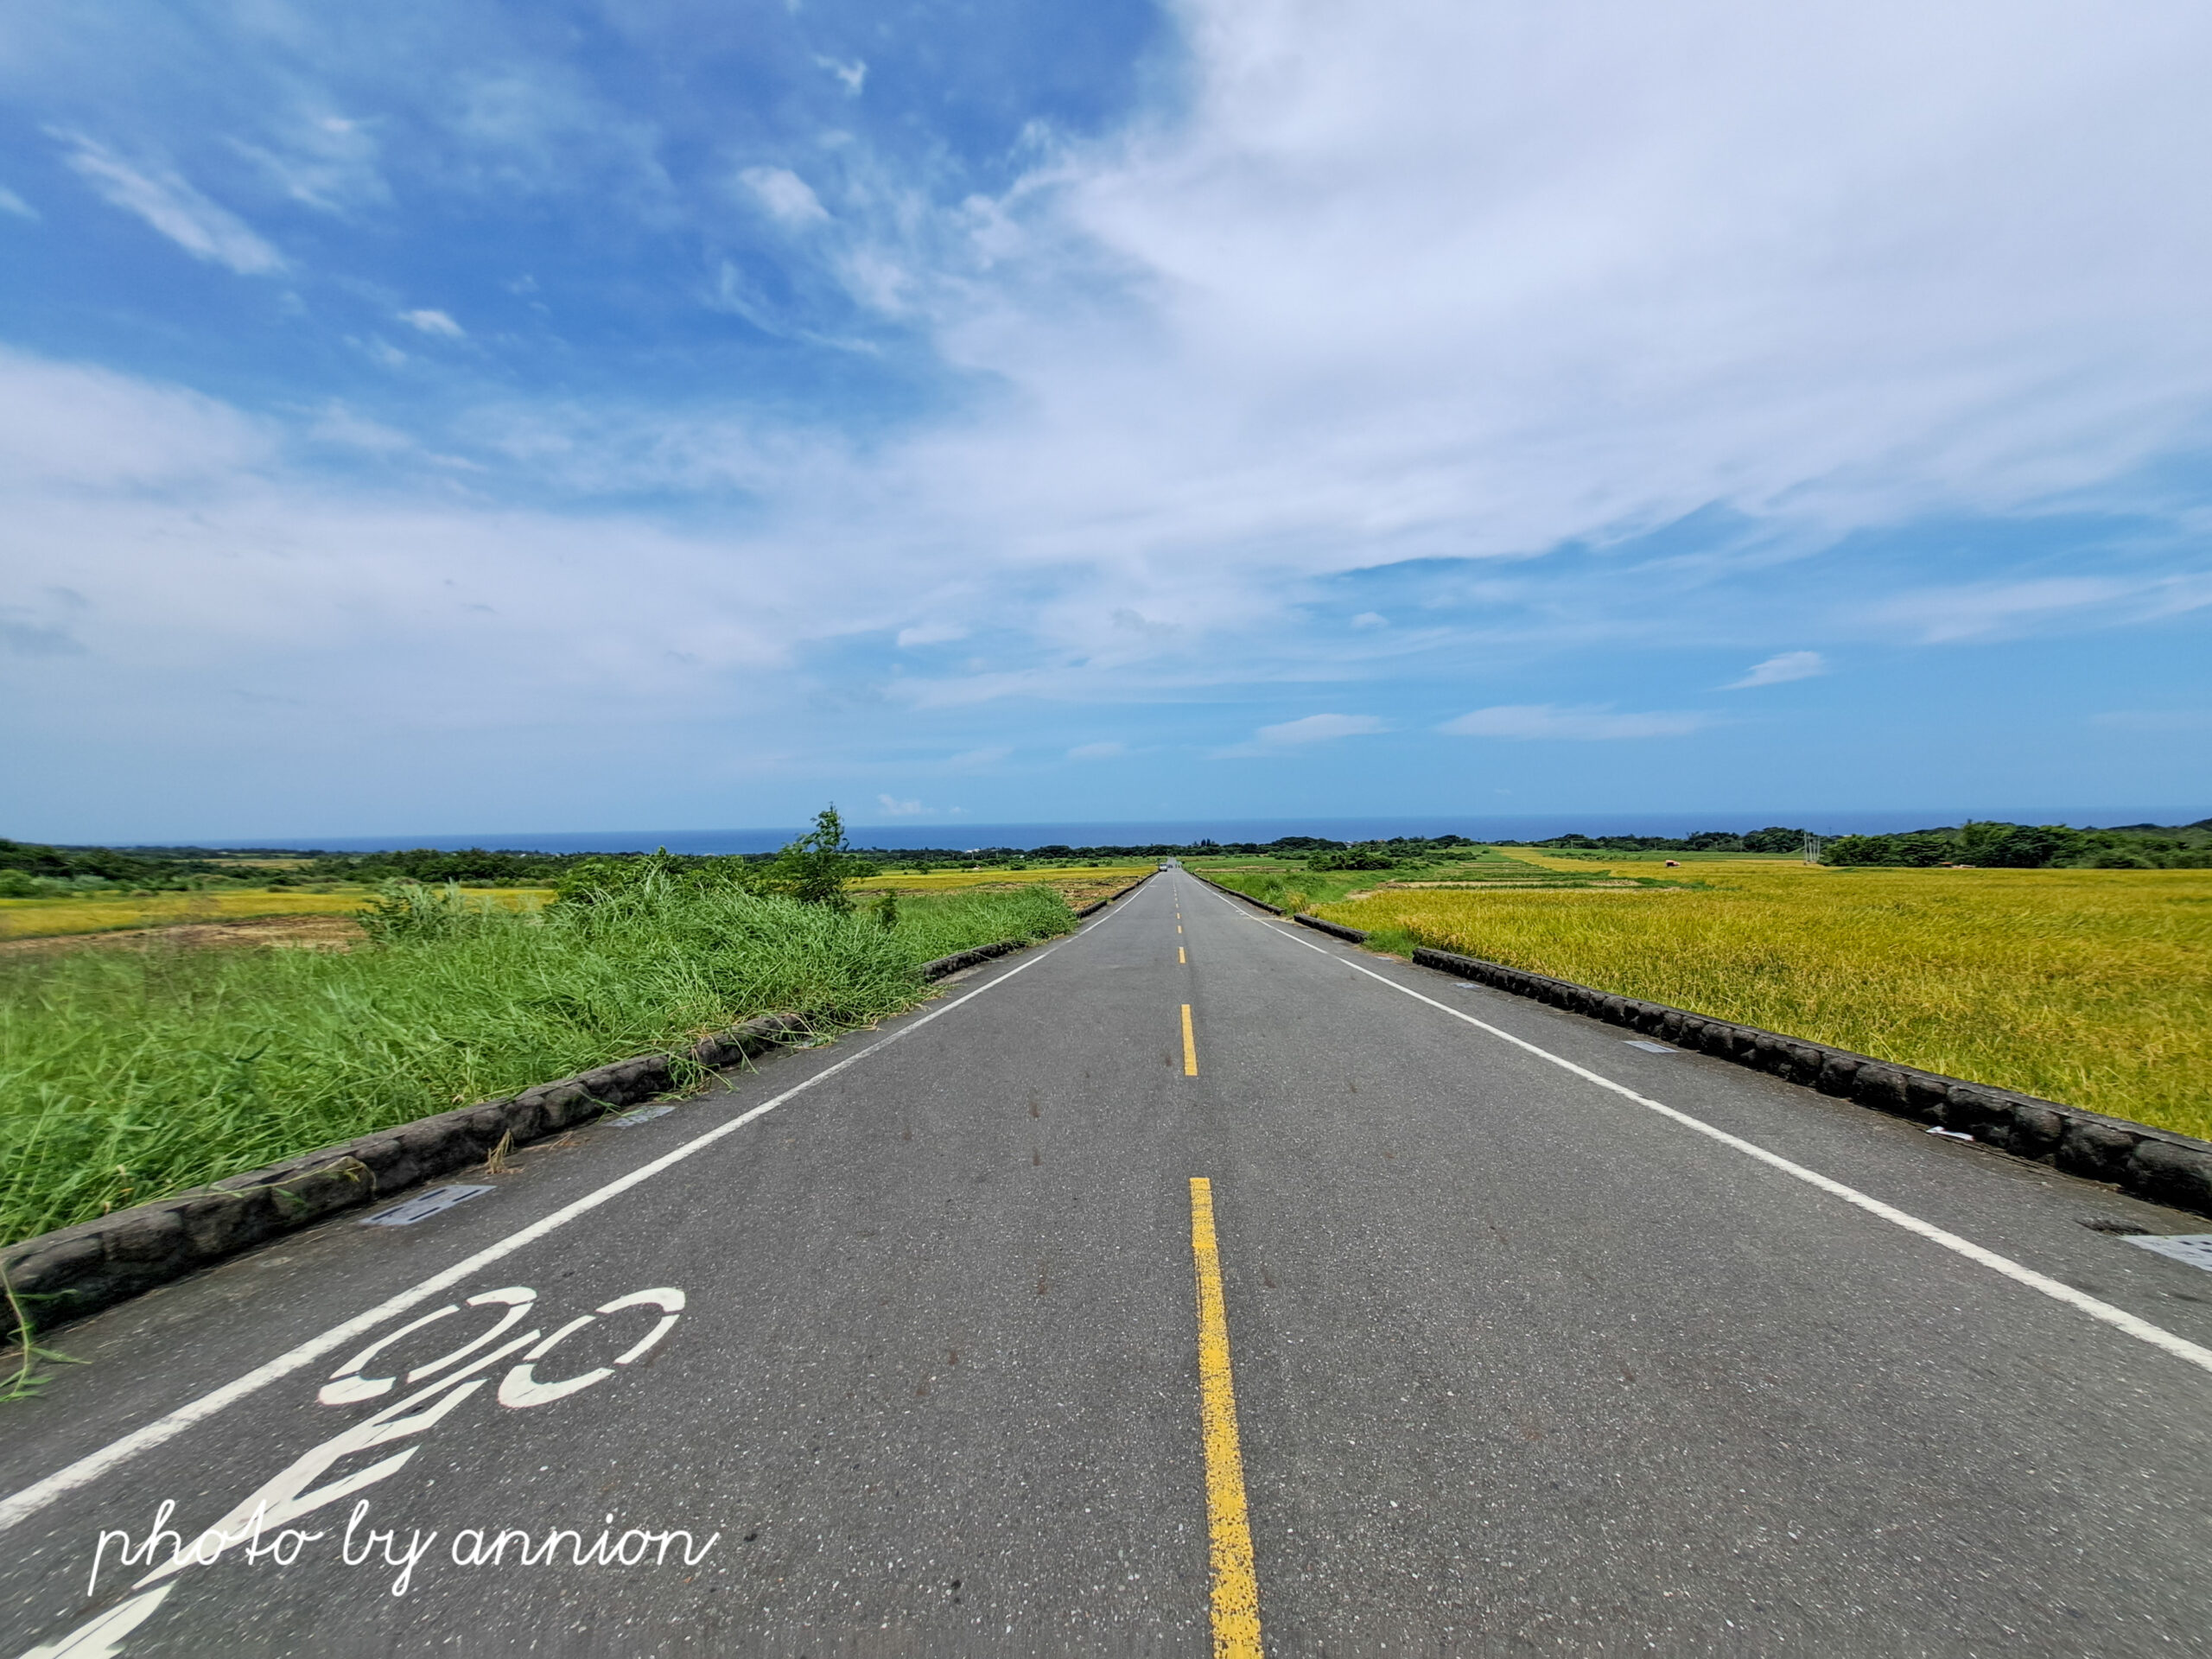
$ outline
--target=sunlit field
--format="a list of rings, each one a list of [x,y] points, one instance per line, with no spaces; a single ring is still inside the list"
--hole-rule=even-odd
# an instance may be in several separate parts
[[[140,896],[115,893],[28,899],[0,899],[0,941],[110,931],[123,929],[219,922],[279,916],[347,914],[362,909],[373,895],[366,890],[316,893],[275,889],[161,893]],[[551,899],[550,889],[482,889],[480,895],[511,909],[529,910]]]
[[[1378,945],[1417,942],[2212,1139],[2212,872],[2116,870],[1840,870],[1770,861],[1701,859],[1681,873],[1706,886],[1681,889],[1389,891],[1319,906],[1323,917],[1383,934]],[[1551,858],[1515,849],[1513,857],[1555,870],[1592,873],[1606,862]],[[1655,874],[1651,861],[1618,861],[1612,868]]]

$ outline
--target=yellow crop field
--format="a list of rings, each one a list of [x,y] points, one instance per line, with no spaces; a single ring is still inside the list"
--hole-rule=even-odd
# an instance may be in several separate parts
[[[1038,867],[1022,870],[995,869],[935,871],[926,874],[894,873],[861,879],[849,884],[855,892],[894,888],[903,892],[935,892],[987,886],[1043,884],[1123,885],[1157,868],[1154,863],[1091,867]]]
[[[1747,859],[1700,861],[1680,873],[1705,889],[1402,891],[1323,906],[1320,915],[1356,927],[1408,934],[1424,944],[2212,1139],[2212,872],[2107,870],[1844,870]],[[1588,861],[1556,861],[1516,849],[1514,856],[1551,868],[1592,870]]]
[[[372,896],[366,891],[322,893],[279,891],[231,890],[137,896],[95,893],[53,898],[0,899],[0,941],[111,931],[129,928],[212,923],[281,916],[346,914],[360,909]],[[550,889],[482,890],[509,908],[531,908],[551,899]]]

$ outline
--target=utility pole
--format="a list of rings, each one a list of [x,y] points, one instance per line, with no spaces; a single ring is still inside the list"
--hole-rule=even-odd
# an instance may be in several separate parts
[[[1804,835],[1802,854],[1803,863],[1809,866],[1817,865],[1821,862],[1821,838],[1808,831]]]

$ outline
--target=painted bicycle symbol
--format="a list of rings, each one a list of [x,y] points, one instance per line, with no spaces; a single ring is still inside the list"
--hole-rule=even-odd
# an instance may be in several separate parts
[[[491,1290],[437,1309],[378,1338],[343,1362],[318,1389],[316,1403],[330,1408],[366,1403],[404,1388],[402,1396],[297,1456],[188,1541],[167,1525],[175,1503],[164,1502],[143,1541],[134,1548],[128,1532],[102,1532],[91,1572],[94,1588],[111,1541],[122,1541],[117,1561],[149,1568],[130,1587],[138,1593],[60,1639],[30,1649],[22,1659],[101,1659],[118,1651],[117,1643],[153,1614],[175,1586],[174,1575],[194,1566],[212,1566],[240,1545],[249,1559],[275,1558],[282,1566],[296,1557],[303,1541],[322,1535],[299,1531],[291,1523],[392,1478],[422,1450],[421,1439],[492,1383],[494,1367],[511,1360],[493,1395],[502,1408],[527,1411],[571,1397],[616,1376],[662,1344],[683,1314],[685,1293],[669,1286],[643,1289],[609,1300],[545,1333],[541,1325],[508,1335],[537,1312],[538,1293],[528,1286]],[[640,1312],[658,1312],[658,1319],[612,1359],[565,1376],[539,1376],[563,1345],[602,1321],[634,1320]],[[497,1310],[487,1328],[410,1368],[382,1362],[409,1338],[467,1310]],[[327,1479],[336,1466],[349,1458],[409,1439],[417,1442],[362,1468]],[[170,1540],[168,1558],[155,1564],[157,1546]]]

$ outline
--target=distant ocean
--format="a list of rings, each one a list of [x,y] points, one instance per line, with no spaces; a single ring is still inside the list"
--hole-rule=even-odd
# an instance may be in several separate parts
[[[1631,814],[1563,811],[1517,817],[1480,814],[1326,818],[1232,818],[1104,823],[998,824],[944,821],[848,827],[854,845],[886,849],[1184,845],[1197,842],[1265,842],[1293,835],[1356,841],[1457,834],[1475,840],[1539,840],[1569,833],[1680,837],[1709,830],[1741,833],[1767,825],[1803,826],[1824,836],[1884,833],[1960,823],[1969,817],[2094,827],[2139,823],[2187,823],[2208,816],[2202,806],[2183,809],[2059,810],[2050,809],[1878,811],[1651,812]],[[562,853],[646,851],[660,847],[688,855],[773,851],[802,832],[798,827],[717,830],[612,830],[599,832],[486,831],[368,836],[238,839],[207,846],[312,848],[329,851],[481,848]]]

